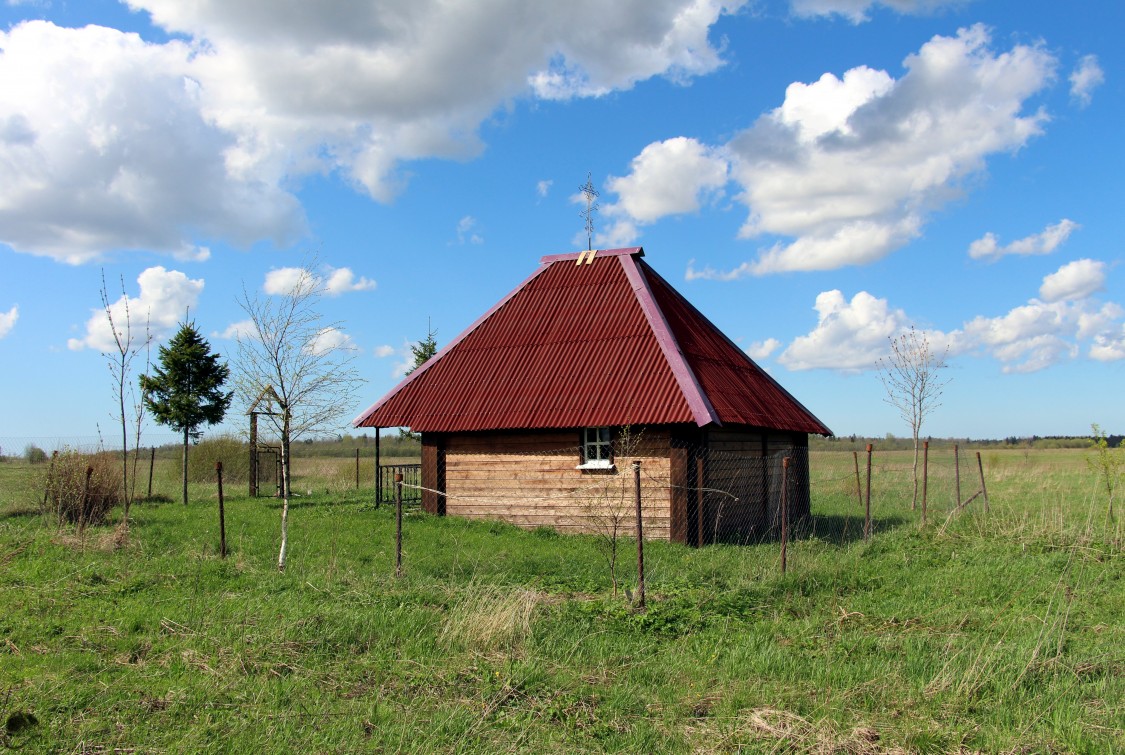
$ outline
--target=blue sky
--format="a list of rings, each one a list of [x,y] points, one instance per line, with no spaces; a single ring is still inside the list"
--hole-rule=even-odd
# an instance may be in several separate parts
[[[935,436],[993,437],[1085,433],[1092,421],[1115,433],[1125,426],[1120,390],[1125,362],[1125,295],[1120,208],[1125,171],[1121,2],[1008,2],[925,0],[644,0],[449,4],[428,0],[322,3],[10,0],[0,7],[0,407],[0,445],[111,434],[113,405],[99,292],[103,271],[116,307],[124,285],[131,313],[146,312],[159,342],[168,339],[186,308],[217,351],[232,354],[242,289],[264,296],[314,252],[329,294],[320,303],[326,317],[340,322],[366,382],[349,419],[395,385],[410,350],[432,324],[444,345],[532,272],[541,256],[586,247],[577,193],[589,173],[601,193],[595,247],[644,246],[647,261],[838,434],[908,435],[873,369],[892,337],[914,326],[948,352],[948,387],[924,431]]]

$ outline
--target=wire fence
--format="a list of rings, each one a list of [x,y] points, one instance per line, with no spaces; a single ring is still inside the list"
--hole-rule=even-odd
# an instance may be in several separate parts
[[[581,447],[512,452],[442,453],[440,465],[420,478],[387,477],[391,487],[379,486],[387,498],[409,508],[407,501],[416,500],[428,513],[460,518],[506,522],[527,529],[590,535],[616,558],[628,541],[642,553],[645,541],[668,541],[694,547],[733,545],[774,549],[781,572],[789,568],[789,545],[809,541],[842,545],[878,537],[880,532],[917,522],[942,526],[970,506],[989,507],[986,474],[979,452],[964,453],[957,447],[936,452],[920,449],[916,466],[912,454],[899,452],[882,455],[874,450],[811,452],[797,446],[755,455],[719,451],[707,446],[657,448],[641,444],[632,449],[618,448],[611,463],[601,466],[583,465]]]

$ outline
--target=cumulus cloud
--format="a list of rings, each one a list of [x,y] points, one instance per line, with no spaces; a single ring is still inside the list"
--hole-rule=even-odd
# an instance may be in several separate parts
[[[726,145],[723,154],[731,157],[730,176],[742,189],[736,196],[750,212],[739,234],[742,238],[779,237],[760,251],[757,259],[727,271],[689,271],[689,275],[729,280],[746,276],[788,271],[828,270],[877,261],[917,237],[931,212],[960,194],[964,180],[984,170],[989,155],[1016,150],[1041,132],[1048,117],[1042,111],[1024,112],[1026,101],[1052,81],[1057,61],[1041,47],[1018,45],[1005,52],[994,52],[987,28],[979,25],[960,30],[955,37],[936,36],[903,61],[907,72],[897,81],[885,72],[859,66],[840,77],[828,73],[812,84],[797,82],[788,87],[784,102]]]
[[[254,322],[250,319],[230,323],[223,331],[213,333],[211,336],[231,340],[235,340],[247,338],[256,338],[257,332]]]
[[[618,195],[617,201],[603,208],[605,215],[615,220],[614,225],[603,237],[617,245],[629,243],[636,238],[638,226],[670,215],[696,212],[704,198],[718,195],[727,182],[728,163],[718,150],[706,146],[692,138],[676,137],[665,141],[649,144],[632,160],[629,174],[623,177],[610,177],[607,188]]]
[[[969,246],[969,256],[974,259],[982,259],[994,261],[1006,255],[1043,255],[1051,253],[1068,238],[1071,233],[1081,227],[1078,223],[1064,218],[1059,223],[1048,226],[1041,232],[1013,242],[1001,247],[994,233],[989,232]]]
[[[1089,351],[1090,358],[1101,362],[1117,361],[1125,358],[1125,323],[1114,329],[1096,335]]]
[[[553,184],[553,180],[541,180],[537,182],[536,191],[538,197],[545,198],[548,194]]]
[[[0,156],[5,178],[0,185],[0,240],[14,249],[75,264],[97,259],[108,251],[141,249],[162,252],[182,260],[206,259],[210,250],[197,244],[195,238],[213,236],[244,245],[263,238],[286,241],[302,232],[305,220],[295,197],[257,175],[234,173],[226,163],[226,153],[238,146],[234,135],[215,125],[203,112],[201,87],[193,72],[193,49],[179,40],[160,45],[143,42],[137,35],[95,26],[68,30],[43,21],[29,21],[0,33]]]
[[[781,344],[776,338],[769,338],[764,341],[758,341],[754,342],[745,350],[748,356],[757,361],[767,359]]]
[[[375,281],[362,276],[357,278],[350,268],[328,268],[323,283],[326,293],[330,296],[338,296],[345,293],[374,290],[377,286]]]
[[[396,351],[391,345],[380,345],[375,348],[374,355],[378,358],[386,358],[395,355]]]
[[[0,340],[9,334],[14,327],[19,315],[19,309],[17,304],[11,308],[7,313],[0,312]]]
[[[357,278],[350,268],[335,268],[325,265],[323,275],[314,275],[310,285],[321,290],[329,296],[339,296],[345,293],[372,290],[376,288],[376,282],[365,277]],[[308,281],[309,271],[302,267],[285,267],[271,270],[266,274],[263,289],[268,295],[288,295],[304,282]]]
[[[1105,362],[1125,358],[1125,309],[1113,302],[1098,302],[1092,296],[1104,283],[1106,264],[1086,259],[1067,264],[1044,278],[1039,296],[996,317],[977,316],[947,334],[937,330],[923,331],[933,346],[946,349],[950,355],[986,355],[998,360],[1004,373],[1030,373],[1078,356],[1084,343],[1089,343],[1089,358]],[[776,360],[790,370],[823,368],[854,372],[874,368],[878,359],[888,353],[889,339],[906,331],[912,322],[903,310],[892,308],[886,301],[861,290],[849,302],[839,290],[823,292],[816,298],[817,324],[809,334],[797,337]]]
[[[1102,288],[1105,280],[1105,263],[1089,259],[1080,259],[1062,266],[1059,270],[1045,277],[1040,290],[1040,298],[1047,302],[1082,299],[1086,298]]]
[[[112,330],[104,308],[92,309],[84,337],[69,339],[67,345],[72,351],[88,348],[111,353],[117,350],[114,328],[122,339],[127,338],[126,325],[130,327],[134,346],[144,341],[146,325],[155,340],[162,340],[176,328],[187,311],[195,307],[204,286],[204,279],[189,279],[184,273],[155,266],[145,270],[138,276],[139,296],[133,297],[124,294],[109,306],[114,325]]]
[[[827,368],[848,371],[859,371],[873,368],[878,360],[889,352],[889,339],[909,328],[910,320],[902,310],[890,308],[886,299],[877,298],[865,291],[858,292],[849,302],[838,289],[818,294],[814,307],[818,314],[817,326],[809,334],[797,337],[778,357],[778,362],[792,370]]]
[[[15,249],[79,263],[113,250],[146,249],[194,260],[207,254],[201,237],[247,245],[263,238],[286,244],[306,231],[303,211],[290,189],[305,175],[333,172],[377,201],[390,201],[406,184],[402,163],[425,158],[470,158],[482,150],[478,126],[497,109],[520,97],[560,99],[601,95],[656,76],[682,81],[722,66],[721,46],[708,37],[719,17],[737,11],[747,0],[622,0],[609,7],[597,0],[469,3],[417,0],[338,4],[330,9],[307,3],[233,3],[222,0],[126,0],[132,10],[146,13],[174,38],[159,44],[101,26],[67,30],[45,22],[24,22],[0,34],[0,161],[6,169],[0,192],[0,241]]]
[[[1078,65],[1072,72],[1069,77],[1071,97],[1082,107],[1088,106],[1092,100],[1092,92],[1105,81],[1104,73],[1095,55],[1086,55],[1080,60]]]
[[[795,14],[799,16],[821,16],[840,15],[854,24],[858,24],[868,20],[870,11],[873,7],[882,6],[903,14],[927,14],[964,4],[967,0],[791,0],[791,5]]]
[[[338,351],[356,351],[357,347],[351,337],[339,328],[330,326],[318,331],[304,349],[307,353],[317,356],[322,356]]]

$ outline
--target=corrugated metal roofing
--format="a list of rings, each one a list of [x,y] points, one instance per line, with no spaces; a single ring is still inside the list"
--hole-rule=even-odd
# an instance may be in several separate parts
[[[451,432],[481,430],[687,423],[702,425],[732,422],[801,432],[828,433],[828,429],[783,390],[640,259],[643,249],[599,251],[591,264],[574,254],[543,257],[537,271],[457,338],[353,422],[358,427],[407,426],[419,432]]]

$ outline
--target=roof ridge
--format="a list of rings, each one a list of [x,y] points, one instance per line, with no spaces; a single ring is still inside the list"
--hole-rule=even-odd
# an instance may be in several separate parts
[[[622,255],[620,262],[648,324],[676,381],[697,425],[701,427],[710,424],[723,425],[702,388],[695,373],[679,345],[662,310],[654,297],[646,276],[632,255]]]

